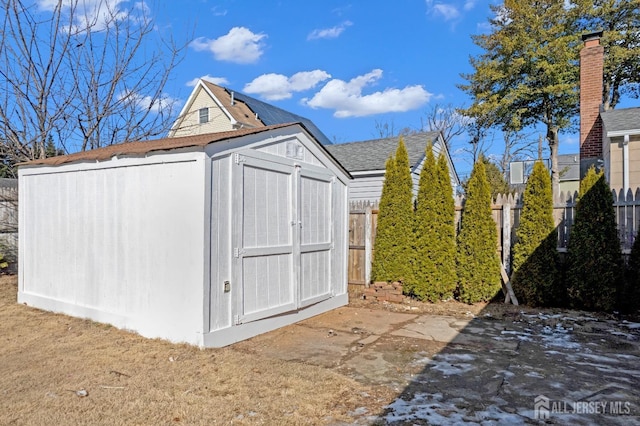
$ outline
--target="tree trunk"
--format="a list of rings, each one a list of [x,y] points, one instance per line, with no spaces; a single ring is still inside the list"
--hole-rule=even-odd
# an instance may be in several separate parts
[[[559,142],[558,137],[558,129],[555,127],[547,126],[547,138],[550,150],[551,167],[552,187],[552,193],[555,200],[559,193],[559,181],[558,158],[558,146]]]

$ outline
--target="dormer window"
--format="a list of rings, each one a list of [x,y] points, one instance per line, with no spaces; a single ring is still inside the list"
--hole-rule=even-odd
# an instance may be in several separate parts
[[[202,124],[207,123],[209,120],[209,109],[207,108],[203,108],[199,109],[199,123]]]

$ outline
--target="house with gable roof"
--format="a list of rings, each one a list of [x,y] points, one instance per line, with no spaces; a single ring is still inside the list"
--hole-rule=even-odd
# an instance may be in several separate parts
[[[617,191],[623,190],[625,194],[629,191],[640,187],[640,107],[625,108],[603,111],[602,99],[603,91],[604,47],[599,43],[603,33],[602,31],[583,35],[584,45],[580,54],[580,151],[581,177],[592,164],[602,167],[611,188]]]
[[[353,177],[349,184],[349,200],[377,202],[381,196],[384,179],[386,160],[395,153],[398,145],[399,137],[390,137],[363,141],[330,145],[325,147],[330,153]],[[445,155],[448,163],[452,187],[455,192],[460,182],[450,155],[443,138],[441,132],[423,132],[414,134],[402,136],[408,153],[412,179],[414,196],[417,195],[419,178],[426,156],[426,150],[428,143],[432,143],[434,156]]]
[[[331,141],[311,120],[248,96],[214,84],[200,78],[167,136],[172,137],[188,136],[198,134],[223,132],[247,128],[263,127],[273,125],[299,122],[323,145],[330,145]]]

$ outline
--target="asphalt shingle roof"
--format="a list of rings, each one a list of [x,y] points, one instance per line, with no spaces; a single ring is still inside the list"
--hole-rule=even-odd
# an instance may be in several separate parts
[[[301,122],[316,139],[323,145],[331,145],[332,143],[326,135],[310,120],[306,118],[279,108],[238,92],[234,92],[234,98],[246,104],[253,112],[257,114],[257,118],[267,126],[286,123]]]
[[[635,134],[640,133],[640,107],[634,108],[627,108],[616,110],[611,110],[602,112],[601,115],[606,132],[617,132],[632,131],[631,133]]]
[[[326,147],[329,152],[350,172],[380,170],[384,170],[386,161],[390,156],[395,154],[398,144],[399,137],[394,137],[338,144],[334,144]],[[416,166],[424,156],[428,141],[435,142],[439,135],[439,132],[424,132],[416,134],[403,136],[404,142],[408,152],[410,164],[412,168]]]

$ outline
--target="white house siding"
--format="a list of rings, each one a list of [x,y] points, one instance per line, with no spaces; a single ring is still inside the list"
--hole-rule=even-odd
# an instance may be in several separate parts
[[[133,329],[145,336],[200,344],[203,319],[202,300],[202,281],[205,273],[202,255],[204,248],[204,154],[186,153],[86,164],[32,167],[20,169],[20,274],[19,301],[42,308],[111,323],[122,328]]]
[[[353,175],[354,179],[349,182],[349,201],[379,201],[382,191],[384,176],[382,171],[379,175],[373,175],[361,176],[354,172]]]
[[[215,102],[211,96],[204,90],[200,88],[191,106],[188,111],[182,119],[180,125],[172,136],[175,137],[206,133],[232,131],[233,127],[231,120]],[[201,124],[199,122],[199,110],[203,108],[209,108],[209,122]]]

